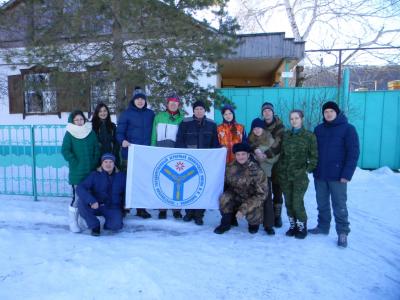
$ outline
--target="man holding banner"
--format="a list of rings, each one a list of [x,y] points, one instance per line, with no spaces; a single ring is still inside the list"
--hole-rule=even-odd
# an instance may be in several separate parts
[[[220,147],[218,139],[217,127],[215,122],[205,117],[205,104],[201,101],[196,101],[193,105],[193,109],[194,115],[189,118],[185,118],[183,122],[179,126],[175,148],[207,149],[212,148],[218,148]],[[187,209],[186,214],[183,219],[186,223],[194,220],[196,225],[203,225],[203,220],[205,209]],[[208,160],[214,163],[216,161]]]

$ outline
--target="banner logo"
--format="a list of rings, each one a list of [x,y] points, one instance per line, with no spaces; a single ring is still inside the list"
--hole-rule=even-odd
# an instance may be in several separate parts
[[[192,155],[181,153],[175,153],[164,157],[158,162],[153,172],[152,183],[153,181],[153,188],[158,198],[163,202],[169,205],[179,207],[189,205],[197,201],[203,192],[206,184],[206,176],[202,164]]]

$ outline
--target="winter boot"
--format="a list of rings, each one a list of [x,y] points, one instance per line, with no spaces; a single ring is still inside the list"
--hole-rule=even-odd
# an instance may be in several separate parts
[[[307,227],[306,222],[302,222],[297,220],[296,225],[297,229],[294,236],[298,239],[304,239],[307,235]]]
[[[249,233],[253,234],[257,233],[259,229],[259,225],[258,224],[256,225],[250,225],[249,223],[248,228]]]
[[[282,204],[274,204],[274,225],[277,229],[278,228],[282,227],[282,220],[281,216],[282,208]]]
[[[204,224],[203,219],[203,217],[201,217],[195,216],[194,219],[195,224],[200,226]]]
[[[82,232],[78,224],[78,218],[79,214],[78,212],[78,208],[76,207],[69,206],[69,228],[71,232],[76,233]]]
[[[186,213],[184,217],[183,216],[183,221],[185,222],[189,222],[193,220],[194,218],[194,216],[193,211],[186,211]]]
[[[289,221],[290,225],[289,229],[286,233],[286,236],[292,237],[295,236],[296,230],[297,232],[296,223],[296,219],[292,217],[289,217]]]
[[[310,233],[313,234],[321,234],[328,235],[329,233],[329,228],[328,230],[324,230],[317,226],[318,227],[316,227],[307,231]]]
[[[264,229],[268,236],[269,235],[275,235],[275,229],[274,231],[273,227],[271,227],[267,226],[269,227],[264,227]]]
[[[230,213],[225,213],[227,214],[222,214],[221,223],[218,227],[215,228],[214,233],[218,234],[222,234],[231,229],[232,215],[234,214]]]
[[[347,234],[343,233],[340,233],[338,236],[338,240],[337,245],[342,248],[346,248],[348,244],[347,241]]]
[[[88,229],[87,223],[86,223],[85,219],[83,219],[78,213],[78,225],[81,230],[85,230]]]
[[[94,228],[91,230],[91,235],[94,236],[99,236],[100,234],[100,228],[99,226]]]
[[[165,211],[159,211],[158,219],[166,219],[167,217],[167,211],[163,210]]]
[[[136,216],[138,216],[144,219],[151,218],[151,215],[145,210],[147,209],[141,208],[137,208],[137,212]]]
[[[182,215],[180,211],[173,211],[173,217],[176,219],[182,219]]]
[[[232,214],[230,225],[233,226],[237,227],[238,226],[238,222],[235,214]]]

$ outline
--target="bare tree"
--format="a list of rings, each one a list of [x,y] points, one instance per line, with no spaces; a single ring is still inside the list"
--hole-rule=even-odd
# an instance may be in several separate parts
[[[346,52],[342,58],[342,63],[354,63],[362,55],[366,55],[364,51],[360,52],[360,48],[375,46],[399,46],[400,34],[400,1],[396,0],[274,0],[267,1],[252,0],[236,0],[243,8],[238,15],[238,19],[244,31],[272,31],[273,23],[280,22],[282,30],[289,26],[296,41],[307,41],[308,47],[319,49],[344,48],[356,48],[356,50]],[[368,53],[372,57],[383,60],[390,64],[400,63],[400,50],[396,49],[389,52],[376,51]],[[308,61],[314,65],[326,64],[328,59],[334,64],[338,63],[337,53],[330,53],[331,58],[321,58],[320,54],[307,55]],[[282,23],[282,15],[286,15],[286,22]]]

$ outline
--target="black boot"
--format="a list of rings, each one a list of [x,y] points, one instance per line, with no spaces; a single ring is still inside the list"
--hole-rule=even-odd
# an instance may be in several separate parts
[[[249,233],[253,234],[257,233],[259,229],[259,225],[258,224],[256,225],[250,225],[249,223],[248,228]]]
[[[282,208],[282,204],[274,204],[274,225],[277,229],[278,228],[282,227],[282,220],[281,216]]]
[[[167,212],[165,211],[160,211],[158,217],[160,219],[166,219],[167,217]]]
[[[307,222],[302,222],[297,220],[296,225],[297,229],[295,234],[295,238],[300,239],[304,239],[307,235]]]
[[[100,236],[100,228],[99,226],[94,228],[91,230],[91,235],[94,236]]]
[[[237,227],[238,226],[238,222],[235,214],[232,213],[232,215],[230,225],[233,226]]]
[[[275,235],[275,229],[274,231],[273,227],[264,227],[264,229],[268,236],[269,235]]]
[[[176,219],[182,219],[182,215],[180,211],[178,209],[177,211],[173,211],[173,217]]]
[[[141,208],[137,208],[137,212],[136,216],[138,216],[144,219],[151,218],[151,215],[145,210],[147,209]]]
[[[342,248],[346,248],[348,244],[347,241],[347,234],[343,233],[340,233],[338,236],[338,240],[337,245]]]
[[[296,232],[297,232],[296,223],[296,219],[292,217],[289,217],[290,226],[288,231],[286,232],[286,236],[292,237],[295,236]]]
[[[193,220],[194,219],[193,212],[189,211],[188,210],[183,218],[184,223],[185,222],[189,222]]]
[[[218,234],[222,234],[229,230],[230,230],[231,226],[232,215],[233,215],[232,213],[228,213],[226,214],[222,214],[221,223],[218,227],[215,228],[214,233]]]

